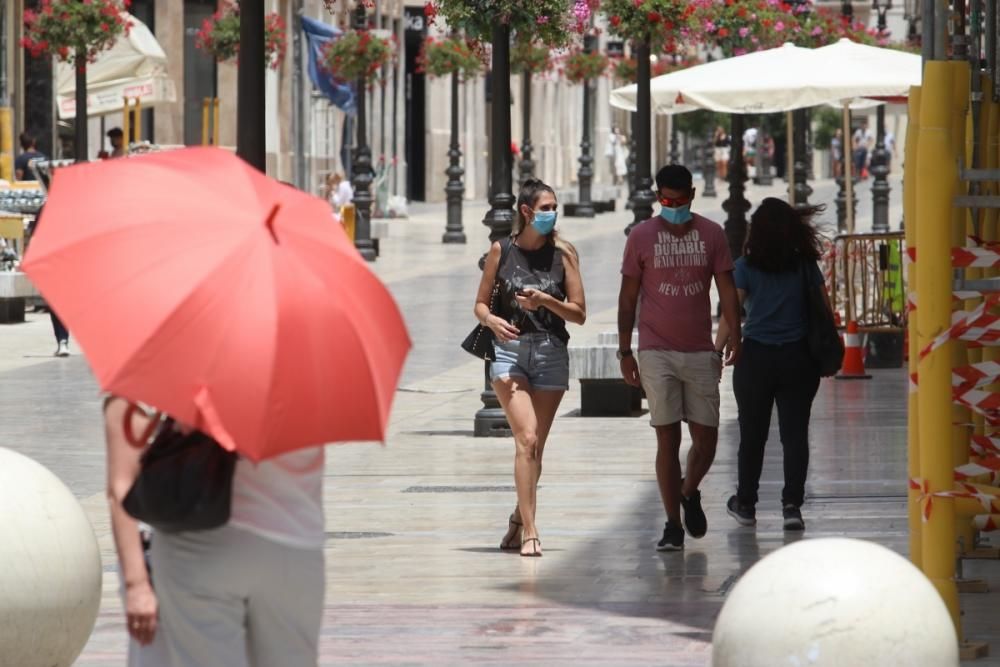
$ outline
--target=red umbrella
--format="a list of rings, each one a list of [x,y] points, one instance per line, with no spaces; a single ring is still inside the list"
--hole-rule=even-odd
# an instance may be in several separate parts
[[[397,304],[360,257],[324,201],[270,179],[225,150],[192,148],[63,168],[55,175],[43,216],[23,268],[70,329],[89,360],[102,390],[149,404],[212,435],[225,446],[257,460],[302,447],[336,441],[383,440],[392,401],[410,342]]]

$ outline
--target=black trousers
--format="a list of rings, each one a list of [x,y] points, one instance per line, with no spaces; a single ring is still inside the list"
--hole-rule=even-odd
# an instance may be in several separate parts
[[[820,376],[804,341],[780,345],[768,345],[745,338],[741,357],[735,367],[733,383],[739,412],[740,440],[738,455],[738,481],[737,496],[742,505],[754,507],[758,499],[758,490],[773,407],[777,404],[780,436],[783,449],[785,483],[781,503],[802,506],[809,459],[808,430],[812,403],[819,386]]]
[[[50,308],[50,317],[54,332],[57,342],[62,341],[68,341],[69,337],[69,333],[64,325],[55,312],[55,311]]]

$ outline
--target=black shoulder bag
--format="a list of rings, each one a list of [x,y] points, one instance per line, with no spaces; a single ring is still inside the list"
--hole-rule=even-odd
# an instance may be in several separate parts
[[[841,369],[844,355],[844,345],[824,297],[823,286],[813,284],[809,279],[808,265],[802,261],[801,268],[804,283],[807,326],[807,342],[810,355],[816,363],[821,377],[829,377],[834,375]]]
[[[461,344],[462,349],[479,358],[489,361],[495,361],[495,335],[489,327],[479,324],[468,335]],[[510,238],[501,240],[501,255],[497,267],[497,273],[495,277],[490,299],[489,310],[490,314],[497,314],[500,287],[499,274],[512,244]]]
[[[174,419],[166,418],[160,423],[151,442],[141,458],[138,476],[122,503],[126,512],[134,518],[164,532],[200,531],[221,527],[229,521],[231,505],[233,478],[238,455],[225,449],[209,436],[197,430],[186,434],[174,429]],[[134,405],[125,414],[125,437],[135,446],[144,446],[145,440],[136,441],[131,434],[131,421]]]

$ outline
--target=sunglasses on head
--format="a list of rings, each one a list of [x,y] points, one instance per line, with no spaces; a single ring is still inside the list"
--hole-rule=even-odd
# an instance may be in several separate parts
[[[661,205],[671,208],[676,208],[690,203],[691,199],[690,195],[677,198],[667,197],[662,195],[658,195],[658,200]]]

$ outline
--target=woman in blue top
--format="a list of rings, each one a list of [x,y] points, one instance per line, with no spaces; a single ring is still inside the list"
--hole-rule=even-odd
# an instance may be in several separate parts
[[[797,210],[782,200],[767,197],[752,215],[743,256],[735,262],[735,283],[747,316],[743,328],[743,354],[735,366],[733,384],[739,412],[738,492],[727,501],[727,510],[741,525],[754,526],[758,489],[773,406],[777,404],[780,436],[783,448],[785,484],[782,493],[784,530],[805,530],[801,512],[809,458],[808,429],[812,402],[818,389],[821,374],[809,353],[807,342],[806,282],[822,286],[823,277],[817,265],[821,252],[820,236],[811,221],[824,207],[809,207]],[[722,319],[716,341],[716,349],[724,349],[731,327]]]

